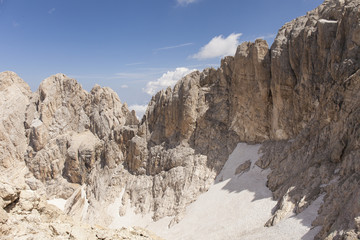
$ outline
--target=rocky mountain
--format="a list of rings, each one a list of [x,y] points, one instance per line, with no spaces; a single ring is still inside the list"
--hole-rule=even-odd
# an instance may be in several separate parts
[[[36,92],[31,92],[29,86],[13,72],[0,72],[0,153],[0,203],[0,230],[5,239],[51,238],[66,239],[97,239],[132,238],[156,239],[156,236],[143,229],[106,230],[131,225],[154,226],[149,228],[162,236],[162,229],[175,229],[187,220],[187,208],[205,194],[211,195],[214,183],[225,181],[226,176],[240,180],[233,183],[238,187],[245,181],[267,177],[266,185],[278,203],[261,218],[259,227],[275,229],[293,214],[300,215],[310,211],[315,202],[321,206],[312,223],[315,239],[360,239],[360,148],[360,0],[327,0],[316,9],[284,25],[270,48],[264,40],[241,43],[235,55],[222,59],[220,68],[190,73],[173,87],[159,92],[151,99],[143,119],[139,122],[135,116],[111,89],[96,86],[88,93],[75,80],[59,73],[44,80]],[[230,157],[239,142],[262,145],[259,149],[260,157],[230,164]],[[61,200],[65,203],[62,211],[48,203]],[[276,240],[283,238],[279,230]],[[216,239],[229,238],[220,234]],[[259,187],[245,190],[260,191]],[[224,174],[230,168],[233,174]],[[246,156],[246,148],[240,154]]]

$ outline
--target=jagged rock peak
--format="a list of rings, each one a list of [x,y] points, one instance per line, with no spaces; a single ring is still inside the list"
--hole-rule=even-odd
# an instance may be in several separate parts
[[[86,181],[90,185],[89,175],[99,169],[111,169],[121,164],[124,158],[121,142],[127,140],[120,132],[134,132],[138,122],[134,113],[128,110],[126,104],[122,104],[116,93],[110,89],[97,86],[89,93],[85,91],[77,81],[62,74],[53,75],[42,82],[36,92],[32,93],[28,85],[13,72],[2,72],[0,76],[0,140],[0,205],[0,234],[6,239],[12,239],[25,234],[37,238],[70,237],[76,239],[98,239],[97,236],[113,238],[125,237],[137,239],[156,239],[158,238],[140,229],[115,231],[92,228],[83,224],[75,223],[58,210],[46,204],[46,198],[55,197],[67,199]],[[30,233],[29,228],[37,230]]]
[[[14,84],[19,86],[21,89],[22,93],[29,95],[31,92],[29,85],[18,76],[15,72],[9,71],[3,71],[5,72],[0,72],[0,89],[2,90],[6,90],[6,88]]]

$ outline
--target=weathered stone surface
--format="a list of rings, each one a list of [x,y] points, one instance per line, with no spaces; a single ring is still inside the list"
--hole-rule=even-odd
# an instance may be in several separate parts
[[[320,101],[325,100],[328,90],[334,83],[345,80],[359,68],[359,46],[353,40],[359,22],[358,1],[335,1],[327,0],[320,6],[306,15],[284,25],[280,30],[271,48],[271,90],[273,102],[271,136],[276,139],[285,139],[295,137],[304,127],[313,116]]]
[[[21,237],[41,239],[116,239],[159,239],[142,229],[126,230],[110,230],[102,228],[95,228],[74,222],[55,207],[46,204],[45,199],[39,195],[67,198],[80,186],[76,183],[83,183],[95,166],[95,160],[100,165],[113,167],[124,159],[117,157],[120,148],[114,139],[114,128],[121,129],[124,125],[133,126],[138,123],[134,112],[128,111],[126,105],[122,105],[116,94],[112,90],[96,86],[90,94],[84,91],[78,83],[62,74],[58,74],[47,79],[42,83],[36,93],[31,92],[29,86],[14,73],[10,72],[2,72],[0,76],[1,117],[0,132],[1,139],[0,190],[0,234],[3,239],[12,239]],[[103,142],[98,138],[102,136]]]
[[[97,85],[88,93],[73,79],[69,78],[63,74],[57,74],[44,80],[37,91],[33,96],[25,114],[26,118],[25,125],[28,129],[29,143],[26,156],[27,165],[37,178],[48,185],[59,184],[64,191],[58,191],[57,196],[63,195],[69,197],[76,187],[72,184],[83,184],[98,161],[102,168],[106,165],[111,168],[123,161],[121,146],[115,139],[115,129],[120,129],[126,125],[134,127],[138,123],[134,112],[128,110],[126,104],[122,104],[114,91],[108,88],[102,88]],[[47,187],[48,194],[54,194],[55,188]],[[63,177],[70,182],[64,181]]]
[[[273,99],[273,112],[271,137],[277,139],[293,139],[289,141],[270,143],[272,147],[264,149],[265,157],[258,164],[264,167],[269,166],[273,170],[269,177],[268,186],[274,193],[274,197],[281,200],[272,220],[276,220],[280,216],[293,211],[300,212],[320,195],[324,194],[324,203],[320,211],[319,216],[313,224],[322,226],[318,239],[336,239],[340,236],[344,237],[355,228],[355,218],[360,214],[358,202],[354,200],[359,193],[358,183],[354,174],[358,166],[355,159],[359,159],[359,111],[360,107],[359,82],[359,66],[360,48],[353,39],[359,22],[359,1],[326,1],[321,6],[308,14],[285,25],[280,31],[271,49],[271,69],[272,73],[271,88]],[[286,197],[287,204],[281,204]],[[356,236],[358,232],[352,233]]]
[[[246,162],[240,165],[236,168],[235,172],[236,176],[237,174],[241,174],[250,170],[251,165],[251,161],[249,160],[246,161]]]
[[[18,161],[23,159],[23,155],[27,146],[27,139],[25,133],[24,122],[25,118],[24,114],[27,104],[29,104],[29,100],[31,93],[30,87],[18,76],[12,72],[2,72],[0,75],[0,100],[1,104],[0,125],[0,166],[7,168],[14,166],[14,161]]]
[[[29,190],[22,190],[18,192],[17,199],[12,202],[8,206],[0,208],[0,233],[2,239],[51,239],[95,239],[152,239],[156,240],[160,238],[146,230],[139,228],[127,229],[123,228],[118,230],[108,229],[98,226],[92,226],[79,222],[75,222],[56,207],[51,205],[47,204],[44,198],[40,196],[36,192]],[[6,184],[7,194],[1,191],[0,201],[4,202],[9,200],[8,196],[12,194],[14,187]]]
[[[14,186],[8,185],[10,184],[0,182],[0,194],[1,208],[5,209],[10,208],[11,208],[11,205],[18,201],[20,192],[19,191],[18,189],[12,187]]]
[[[245,42],[238,47],[233,63],[233,67],[230,85],[230,115],[231,123],[230,128],[235,131],[242,141],[258,142],[269,139],[270,125],[269,127],[270,112],[272,105],[270,91],[270,51],[266,41],[258,39],[255,43]]]

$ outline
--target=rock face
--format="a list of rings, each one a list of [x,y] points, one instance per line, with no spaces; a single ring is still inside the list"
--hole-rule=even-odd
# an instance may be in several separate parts
[[[85,92],[76,81],[60,74],[50,77],[43,82],[36,93],[32,93],[28,85],[13,72],[2,72],[0,76],[1,117],[0,134],[1,138],[0,159],[0,234],[2,239],[160,239],[151,233],[141,228],[112,230],[104,228],[91,226],[84,223],[75,222],[56,207],[46,203],[46,198],[53,196],[67,198],[84,182],[95,165],[95,161],[103,160],[108,166],[116,165],[120,155],[112,151],[121,151],[115,148],[111,151],[114,129],[124,127],[138,124],[134,112],[128,112],[126,105],[121,104],[117,96],[112,90],[96,86],[91,93]],[[105,147],[108,151],[104,155]]]
[[[23,122],[24,122],[25,118],[24,112],[26,107],[29,103],[29,98],[31,94],[30,87],[20,78],[15,73],[9,72],[0,73],[1,107],[2,113],[0,116],[1,120],[0,131],[0,148],[1,153],[0,162],[1,166],[7,168],[12,167],[14,161],[23,159],[23,153],[25,152],[27,145],[27,139],[25,135],[25,130]]]
[[[95,160],[99,162],[102,166],[106,165],[111,168],[122,161],[121,150],[119,145],[115,143],[114,133],[126,126],[135,126],[138,122],[134,114],[127,109],[126,105],[122,105],[116,93],[110,89],[96,86],[88,93],[73,79],[69,78],[62,74],[57,74],[43,81],[37,92],[33,94],[25,114],[27,118],[25,122],[29,138],[29,145],[25,160],[30,170],[34,173],[35,177],[43,182],[51,182],[62,181],[61,185],[71,190],[62,191],[63,197],[68,198],[75,189],[63,179],[65,179],[70,183],[83,184],[95,166]]]
[[[78,226],[61,214],[47,208],[41,196],[68,199],[64,211],[74,219],[105,226],[111,225],[113,220],[107,210],[115,201],[120,203],[117,212],[123,217],[131,207],[138,214],[150,214],[154,220],[172,216],[171,226],[181,220],[187,206],[208,189],[238,142],[263,143],[263,156],[256,164],[263,169],[271,169],[267,184],[278,204],[271,218],[264,225],[274,226],[291,212],[300,213],[320,196],[324,196],[324,203],[313,226],[323,226],[316,239],[358,239],[360,226],[359,183],[360,127],[360,0],[326,0],[321,6],[303,16],[283,25],[270,49],[264,40],[241,43],[234,56],[224,58],[219,69],[206,69],[202,72],[193,72],[182,79],[173,88],[160,91],[151,100],[145,115],[140,123],[111,89],[95,86],[89,94],[74,80],[60,73],[45,79],[34,94],[14,72],[0,73],[0,119],[0,195],[1,199],[0,218],[3,233],[11,238],[14,231],[7,228],[7,221],[25,222],[35,217],[48,225],[38,231],[48,236],[66,235],[65,225],[78,232]],[[240,174],[249,170],[249,161],[233,170]],[[79,231],[95,233],[101,230],[82,225]],[[62,220],[64,225],[52,225],[52,218]]]
[[[358,197],[359,183],[355,176],[358,166],[356,162],[359,157],[359,112],[360,102],[359,87],[360,45],[354,41],[358,32],[360,16],[359,11],[360,1],[326,1],[320,7],[304,16],[287,24],[281,29],[271,49],[271,67],[272,77],[271,88],[273,99],[272,126],[271,137],[277,139],[292,140],[271,143],[261,164],[264,167],[270,166],[273,171],[269,176],[268,186],[274,193],[275,199],[280,199],[278,211],[274,215],[274,221],[281,215],[283,205],[285,209],[288,204],[281,204],[285,201],[289,202],[295,212],[300,212],[319,195],[324,194],[325,198],[319,216],[313,224],[323,226],[317,238],[322,239],[330,239],[342,237],[357,238],[359,234],[356,219],[359,214],[359,203],[353,200]]]
[[[161,239],[144,229],[139,228],[129,229],[124,228],[116,230],[105,229],[99,226],[90,226],[84,223],[75,222],[56,207],[48,204],[44,198],[38,195],[35,191],[29,190],[22,190],[9,185],[5,183],[0,182],[0,200],[2,203],[0,210],[0,232],[3,239],[74,239],[84,240],[117,239],[137,239],[141,240],[146,239]]]
[[[353,40],[357,34],[359,18],[357,1],[326,1],[320,7],[304,16],[284,25],[280,30],[271,48],[271,72],[272,76],[271,87],[273,99],[272,134],[273,138],[282,139],[291,138],[297,135],[312,118],[314,113],[317,109],[319,102],[324,101],[331,86],[345,80],[359,69],[359,45]]]

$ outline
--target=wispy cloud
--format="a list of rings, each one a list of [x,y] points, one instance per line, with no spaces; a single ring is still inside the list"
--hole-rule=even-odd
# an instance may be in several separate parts
[[[112,81],[116,80],[117,82],[121,82],[122,85],[123,83],[123,89],[125,84],[126,85],[128,86],[132,83],[148,82],[156,78],[168,70],[168,68],[137,68],[133,71],[128,71],[109,74],[84,74],[86,75],[79,74],[69,75],[69,77],[77,79],[90,79],[98,81],[101,80],[108,81]]]
[[[128,85],[124,84],[125,85],[121,85],[120,88],[124,89],[128,88]]]
[[[133,71],[131,71],[119,72],[112,75],[109,79],[116,79],[133,80],[140,80],[136,82],[145,81],[147,81],[153,79],[162,74],[168,70],[168,68],[158,67],[147,67],[143,68],[137,68]]]
[[[208,59],[227,56],[228,55],[234,55],[239,44],[239,39],[242,34],[240,33],[233,33],[228,36],[229,37],[224,38],[223,35],[221,35],[217,36],[210,40],[210,42],[204,46],[199,50],[199,52],[192,56],[191,57],[199,60]]]
[[[165,71],[158,71],[158,72],[150,70],[144,69],[137,69],[137,71],[135,72],[120,72],[108,77],[107,79],[112,80],[118,80],[123,81],[126,83],[134,83],[147,82],[155,78],[160,74],[161,74]]]
[[[145,88],[143,91],[150,95],[153,95],[160,90],[167,87],[171,86],[171,87],[175,85],[178,80],[179,80],[186,75],[194,71],[196,71],[196,69],[190,69],[182,67],[178,68],[177,68],[173,71],[169,71],[165,73],[159,78],[155,81],[152,81],[148,82]]]
[[[133,63],[125,64],[125,66],[133,66],[145,64],[144,62],[135,62]]]
[[[109,77],[105,75],[94,75],[96,74],[92,75],[93,74],[87,75],[70,75],[72,74],[68,75],[68,77],[76,79],[84,78],[89,79],[105,79]]]
[[[169,46],[156,49],[154,50],[157,51],[168,50],[172,49],[179,48],[191,45],[193,45],[193,43],[183,43],[185,44],[181,44],[173,46]]]
[[[55,8],[51,8],[48,12],[48,14],[52,14],[56,9]]]
[[[192,65],[186,66],[186,68],[195,68],[199,70],[200,72],[201,70],[202,69],[211,67],[215,68],[218,68],[220,66],[220,62],[216,63],[207,63]]]
[[[276,34],[274,33],[270,34],[268,34],[254,38],[256,39],[254,40],[259,39],[266,39],[264,40],[268,39],[272,39],[276,37]]]
[[[183,6],[185,6],[189,4],[197,2],[199,0],[177,0],[178,5]]]
[[[146,77],[146,73],[127,72],[121,72],[117,73],[113,76],[112,75],[111,79],[137,79],[141,78]]]

